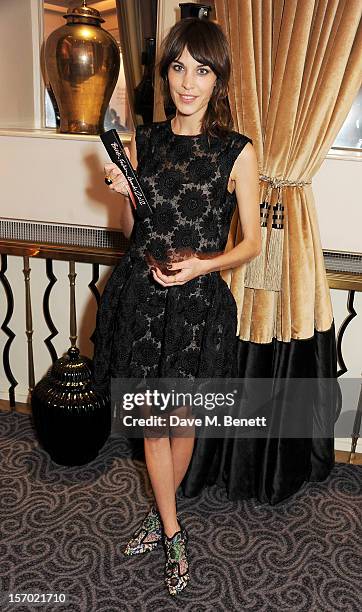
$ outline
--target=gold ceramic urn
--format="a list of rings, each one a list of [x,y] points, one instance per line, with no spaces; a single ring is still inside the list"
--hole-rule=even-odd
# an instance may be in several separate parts
[[[114,38],[106,31],[100,25],[104,20],[96,9],[87,6],[84,0],[82,6],[69,9],[64,17],[67,23],[50,34],[46,42],[45,51],[45,62],[47,74],[59,108],[60,118],[60,132],[65,133],[90,134],[101,134],[104,130],[103,124],[105,113],[118,78],[120,65],[120,54],[118,45]]]

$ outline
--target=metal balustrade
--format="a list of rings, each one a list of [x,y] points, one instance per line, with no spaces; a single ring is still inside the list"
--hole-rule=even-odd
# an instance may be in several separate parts
[[[51,364],[59,358],[52,339],[59,333],[51,316],[50,301],[53,287],[57,281],[53,268],[53,260],[67,261],[69,269],[68,276],[69,280],[70,318],[69,322],[71,347],[75,345],[77,340],[76,319],[76,262],[86,263],[90,264],[90,281],[88,285],[89,289],[99,305],[100,295],[97,285],[99,278],[99,265],[105,265],[114,266],[124,254],[125,249],[116,249],[80,247],[68,245],[44,244],[37,244],[16,240],[1,240],[0,245],[1,260],[0,281],[4,290],[6,300],[3,319],[1,323],[1,330],[7,336],[2,355],[4,371],[9,384],[9,406],[15,409],[16,401],[15,387],[19,384],[12,371],[10,356],[15,334],[11,326],[14,310],[14,295],[8,276],[8,258],[13,256],[22,257],[25,288],[25,331],[27,342],[27,352],[29,403],[32,391],[35,385],[33,340],[33,309],[31,289],[31,258],[39,258],[44,260],[44,272],[48,280],[43,296],[42,307],[45,322],[49,330],[49,334],[44,341],[49,353]],[[90,338],[93,343],[94,331]]]
[[[44,272],[48,280],[43,296],[42,307],[44,319],[50,334],[43,340],[49,353],[51,364],[55,362],[58,357],[53,341],[58,332],[51,315],[50,302],[53,287],[57,281],[53,268],[53,260],[67,261],[69,268],[68,276],[69,280],[70,318],[69,325],[71,346],[75,346],[77,339],[76,314],[76,263],[87,263],[90,267],[90,280],[88,287],[99,305],[100,295],[97,285],[99,278],[99,265],[114,266],[125,253],[128,241],[121,235],[115,239],[116,247],[76,246],[69,244],[60,244],[49,242],[36,242],[12,238],[0,240],[1,265],[0,274],[0,282],[4,289],[6,300],[1,328],[2,332],[7,336],[2,355],[4,371],[9,384],[8,394],[10,408],[14,409],[16,405],[16,387],[19,383],[12,372],[10,356],[12,345],[16,335],[11,326],[14,309],[14,296],[8,276],[8,258],[14,256],[23,257],[23,272],[25,288],[25,330],[27,345],[27,354],[29,402],[35,383],[33,342],[33,309],[31,289],[31,258],[44,259]],[[343,356],[342,346],[344,335],[350,323],[358,314],[354,307],[355,291],[362,291],[362,254],[351,254],[334,251],[323,251],[329,285],[331,289],[343,290],[347,292],[346,308],[348,313],[338,330],[336,338],[337,345],[338,377],[349,371]],[[355,452],[360,429],[362,410],[362,393],[361,391],[352,436],[351,457]],[[94,331],[89,340],[93,343]]]

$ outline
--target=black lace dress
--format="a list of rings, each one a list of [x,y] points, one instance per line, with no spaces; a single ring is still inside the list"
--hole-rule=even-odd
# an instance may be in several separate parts
[[[188,253],[221,254],[224,250],[237,197],[227,189],[230,172],[237,157],[247,142],[253,142],[247,137],[232,130],[225,139],[211,138],[209,142],[205,135],[188,136],[174,134],[169,120],[137,127],[136,136],[139,181],[154,212],[153,216],[144,220],[136,218],[128,250],[115,267],[104,289],[97,315],[94,356],[94,385],[103,391],[109,385],[110,377],[183,377],[193,379],[201,377],[236,377],[235,362],[237,351],[237,308],[233,295],[218,271],[202,275],[180,286],[163,287],[153,279],[147,259],[149,254],[162,263],[175,254]]]

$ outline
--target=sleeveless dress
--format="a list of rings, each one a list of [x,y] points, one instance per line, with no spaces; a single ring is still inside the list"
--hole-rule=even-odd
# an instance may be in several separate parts
[[[148,264],[149,254],[161,263],[179,253],[201,254],[205,257],[220,254],[225,250],[232,215],[237,204],[235,191],[231,194],[227,188],[230,173],[236,159],[250,138],[235,131],[230,131],[224,139],[213,137],[209,139],[203,134],[193,136],[174,134],[169,120],[136,127],[136,141],[138,164],[137,175],[145,195],[154,212],[151,217],[144,219],[136,217],[128,250],[115,267],[105,286],[98,308],[94,338],[93,374],[95,387],[101,392],[109,389],[110,377],[160,378],[165,377],[200,378],[236,376],[237,335],[237,305],[229,288],[218,270],[202,275],[182,285],[164,287],[154,280]]]

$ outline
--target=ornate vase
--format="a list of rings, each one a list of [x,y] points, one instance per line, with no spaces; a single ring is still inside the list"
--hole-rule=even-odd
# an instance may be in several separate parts
[[[80,355],[78,347],[72,346],[68,351],[66,356],[57,360],[44,378],[38,382],[32,393],[32,414],[34,427],[39,441],[44,450],[48,453],[55,463],[68,466],[83,465],[94,459],[108,438],[111,430],[111,404],[109,395],[100,395],[92,387],[92,361],[85,357]]]
[[[64,16],[67,23],[50,34],[45,44],[45,65],[49,80],[56,99],[60,114],[60,133],[99,134],[104,131],[103,125],[105,113],[118,78],[120,66],[120,54],[118,45],[114,38],[106,31],[100,25],[104,20],[96,9],[87,7],[85,0],[81,6],[69,9]]]

